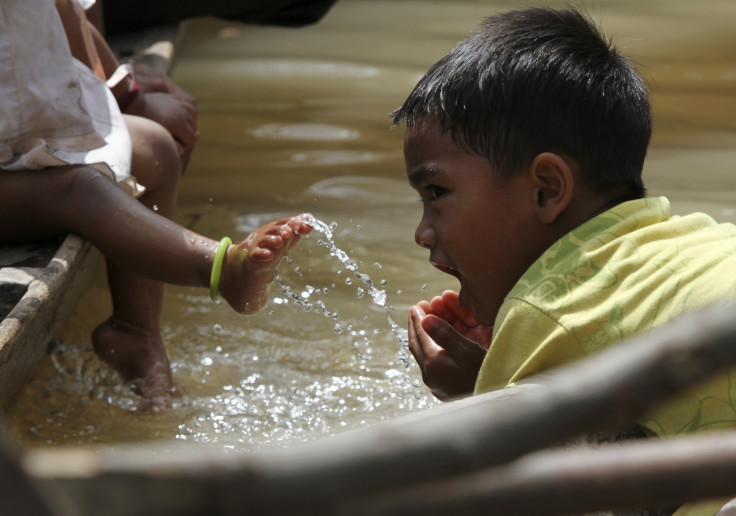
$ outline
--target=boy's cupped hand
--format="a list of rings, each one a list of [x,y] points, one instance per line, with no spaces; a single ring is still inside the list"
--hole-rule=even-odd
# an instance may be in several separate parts
[[[424,382],[438,399],[445,401],[472,394],[479,369],[491,343],[493,328],[478,323],[470,309],[458,306],[458,292],[448,290],[429,301],[421,301],[410,308],[408,327],[409,347],[420,368]]]

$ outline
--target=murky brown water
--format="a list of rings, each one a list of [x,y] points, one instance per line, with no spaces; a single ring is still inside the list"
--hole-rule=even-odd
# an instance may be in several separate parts
[[[276,286],[270,306],[258,316],[244,318],[211,303],[205,290],[169,287],[164,315],[164,332],[180,394],[172,411],[161,416],[138,412],[139,402],[90,354],[88,333],[110,310],[102,276],[90,290],[11,415],[16,437],[27,446],[179,440],[214,443],[236,450],[302,441],[434,405],[420,382],[416,366],[403,353],[391,322],[404,326],[408,305],[455,285],[428,265],[426,253],[413,243],[413,231],[421,212],[414,193],[405,185],[401,147],[403,130],[391,131],[385,115],[400,104],[421,74],[491,12],[537,2],[466,1],[341,0],[320,24],[297,30],[236,25],[208,19],[191,23],[174,78],[199,99],[201,139],[183,181],[177,220],[207,235],[240,237],[264,221],[307,210],[326,223],[336,222],[335,243],[357,263],[359,277],[329,253],[317,231],[304,241],[280,271],[284,283],[295,290],[298,303]],[[721,220],[736,221],[736,4],[729,0],[652,1],[582,2],[622,48],[643,66],[651,85],[655,114],[655,134],[645,174],[651,195],[669,195],[675,214],[703,209]],[[387,296],[385,306],[373,301],[364,274]]]

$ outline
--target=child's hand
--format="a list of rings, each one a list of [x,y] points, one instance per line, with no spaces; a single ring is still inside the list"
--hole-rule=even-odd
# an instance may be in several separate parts
[[[431,302],[421,301],[410,309],[408,329],[409,339],[409,347],[422,372],[423,380],[437,398],[443,401],[472,394],[479,369],[490,345],[493,329],[478,323],[471,311],[458,305],[458,293],[451,291],[445,291],[442,296],[433,298]]]
[[[143,63],[135,63],[133,66],[133,74],[143,93],[156,92],[170,93],[187,104],[190,111],[193,110],[193,114],[196,121],[196,111],[197,107],[195,98],[180,87],[166,74],[159,71]]]
[[[196,108],[172,94],[154,91],[142,93],[130,105],[126,110],[127,114],[144,117],[157,122],[167,129],[176,142],[180,154],[184,154],[191,150],[199,138],[197,127],[197,115]]]

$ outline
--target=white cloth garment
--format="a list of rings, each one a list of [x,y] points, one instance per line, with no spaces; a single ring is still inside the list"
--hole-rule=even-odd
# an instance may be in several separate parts
[[[0,0],[0,169],[14,170],[35,169],[65,165],[92,165],[116,180],[134,194],[143,190],[130,175],[131,140],[116,101],[106,84],[92,73],[90,69],[72,57],[61,21],[52,0]]]

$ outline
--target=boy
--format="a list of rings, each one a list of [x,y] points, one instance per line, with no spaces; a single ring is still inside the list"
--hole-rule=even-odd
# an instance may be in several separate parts
[[[535,8],[495,15],[427,72],[402,106],[392,114],[395,123],[407,123],[404,152],[409,183],[420,193],[424,211],[414,239],[430,251],[430,262],[440,270],[459,278],[461,289],[412,306],[409,318],[409,346],[420,367],[426,384],[438,398],[445,399],[502,388],[539,373],[577,359],[668,322],[685,311],[736,298],[736,226],[716,223],[702,213],[670,218],[667,199],[646,197],[641,174],[652,127],[646,86],[629,60],[609,45],[586,17],[576,11]],[[651,414],[638,423],[658,435],[734,426],[736,417],[730,373],[724,373],[703,387]]]

